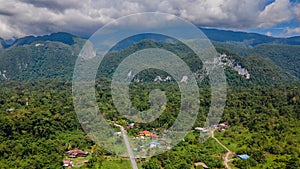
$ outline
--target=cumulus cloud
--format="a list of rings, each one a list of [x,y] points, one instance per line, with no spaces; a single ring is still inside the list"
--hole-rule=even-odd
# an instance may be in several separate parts
[[[299,24],[300,22],[300,3],[297,3],[293,4],[293,10],[295,17],[296,20]]]
[[[258,18],[260,23],[258,26],[260,28],[266,28],[271,27],[277,24],[289,21],[293,18],[292,8],[291,4],[289,0],[276,0],[275,2],[265,7],[265,9],[260,13]]]
[[[73,8],[77,8],[81,6],[80,3],[79,4],[77,0],[65,0],[61,1],[55,0],[19,0],[22,2],[26,3],[31,4],[36,7],[39,8],[39,7],[43,8],[47,8],[55,11],[56,12],[61,12],[67,9]]]
[[[113,1],[109,0],[89,0],[85,1],[75,0],[6,0],[0,0],[0,37],[10,38],[14,36],[35,35],[47,34],[53,32],[63,31],[72,33],[81,36],[87,36],[91,34],[100,27],[120,17],[135,13],[148,12],[160,12],[173,14],[184,18],[199,26],[238,29],[240,30],[254,28],[269,28],[281,23],[296,19],[300,20],[300,3],[292,3],[288,0],[203,0],[175,0],[171,1],[167,0],[117,0]],[[145,20],[140,21],[145,23]]]
[[[287,36],[291,36],[296,34],[300,35],[300,27],[294,28],[287,27],[285,30],[285,35]]]

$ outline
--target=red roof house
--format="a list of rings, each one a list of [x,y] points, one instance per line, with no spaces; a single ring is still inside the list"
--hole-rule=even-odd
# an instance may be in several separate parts
[[[89,153],[88,152],[84,152],[84,151],[77,149],[79,148],[73,148],[75,149],[66,152],[67,156],[71,158],[74,158],[78,156],[83,156],[84,157],[89,155]]]
[[[150,137],[157,137],[157,135],[152,133],[150,133]]]
[[[151,132],[150,132],[146,130],[140,132],[140,136],[150,136]]]

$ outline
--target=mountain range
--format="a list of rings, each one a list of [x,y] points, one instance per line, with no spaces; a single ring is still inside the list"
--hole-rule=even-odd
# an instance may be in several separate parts
[[[223,30],[200,28],[212,42],[219,52],[227,53],[230,57],[244,67],[249,69],[253,81],[263,84],[265,80],[272,84],[272,79],[278,81],[282,80],[282,82],[300,80],[300,72],[299,68],[300,60],[300,37],[280,38],[271,37],[254,33],[238,32]],[[43,78],[58,78],[71,79],[75,62],[81,49],[86,40],[68,33],[60,32],[42,36],[29,36],[17,39],[13,43],[7,44],[6,41],[0,38],[0,81],[11,80],[35,80]],[[161,37],[151,34],[144,34],[129,38],[115,46],[112,50],[115,56],[122,56],[122,54],[132,52],[146,46],[162,46],[172,50],[179,49],[177,45],[169,44],[166,37]],[[109,64],[116,64],[109,61],[107,66],[113,66]],[[235,76],[235,80],[241,77]],[[182,50],[180,53],[183,54]]]

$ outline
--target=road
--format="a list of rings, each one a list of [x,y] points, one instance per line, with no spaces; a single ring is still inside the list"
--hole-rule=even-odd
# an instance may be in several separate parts
[[[132,150],[129,143],[127,136],[126,131],[123,126],[116,124],[114,124],[115,126],[120,127],[124,140],[127,150],[128,154],[130,158],[131,164],[133,169],[138,169],[137,164],[135,160],[135,158]]]
[[[215,129],[211,131],[211,137],[216,140],[216,142],[220,145],[225,149],[227,150],[227,152],[224,157],[223,162],[223,163],[225,167],[225,168],[230,169],[231,169],[230,165],[228,163],[233,160],[229,160],[229,158],[232,154],[233,156],[233,152],[231,151],[216,138],[215,137],[214,135]]]

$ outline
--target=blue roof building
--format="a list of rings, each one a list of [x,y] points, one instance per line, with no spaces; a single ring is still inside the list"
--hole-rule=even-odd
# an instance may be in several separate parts
[[[245,160],[250,158],[250,156],[246,154],[242,154],[244,155],[236,155],[236,157],[242,160]]]

